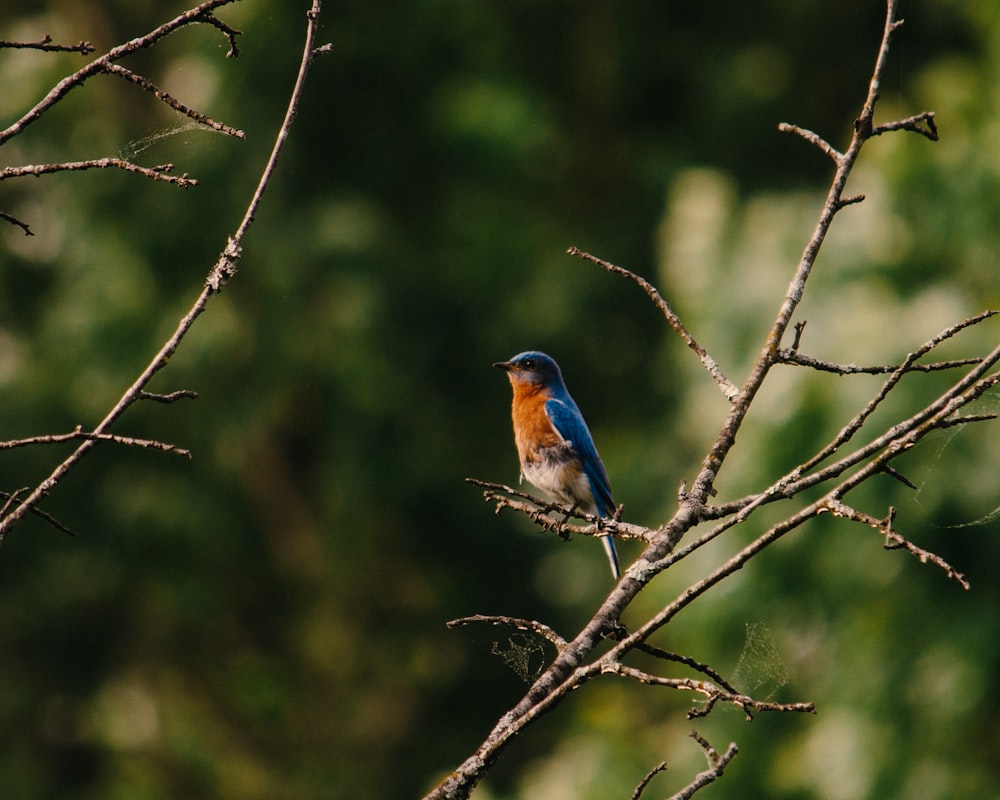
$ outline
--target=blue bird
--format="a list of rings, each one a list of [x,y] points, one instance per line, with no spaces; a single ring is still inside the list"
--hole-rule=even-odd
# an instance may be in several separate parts
[[[541,352],[529,351],[493,365],[506,371],[513,390],[512,415],[515,442],[520,461],[521,476],[558,502],[605,518],[613,516],[615,509],[607,474],[584,418],[567,390],[558,364],[549,356]],[[613,537],[603,534],[602,540],[615,579],[620,578],[620,569]]]

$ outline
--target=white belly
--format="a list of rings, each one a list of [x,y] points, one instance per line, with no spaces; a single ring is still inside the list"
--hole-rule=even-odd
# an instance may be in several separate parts
[[[572,461],[568,461],[563,457],[554,456],[527,462],[521,466],[523,478],[563,505],[576,506],[581,510],[591,514],[597,513],[588,478],[584,472]]]

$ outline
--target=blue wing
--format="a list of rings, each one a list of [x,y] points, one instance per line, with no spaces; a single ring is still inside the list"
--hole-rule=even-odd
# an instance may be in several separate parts
[[[569,441],[580,458],[586,475],[599,513],[603,516],[611,517],[615,509],[607,473],[594,444],[591,434],[579,410],[571,399],[567,401],[553,398],[546,401],[545,411],[556,432],[565,440]]]

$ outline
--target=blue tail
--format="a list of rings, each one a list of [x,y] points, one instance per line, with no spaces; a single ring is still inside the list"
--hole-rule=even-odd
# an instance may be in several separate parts
[[[620,578],[620,567],[613,537],[609,535],[603,535],[601,540],[608,557],[614,579],[617,580]]]

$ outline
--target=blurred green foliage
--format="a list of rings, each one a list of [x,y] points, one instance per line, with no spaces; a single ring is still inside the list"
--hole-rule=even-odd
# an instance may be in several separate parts
[[[514,514],[495,517],[464,477],[516,481],[505,380],[488,364],[530,347],[556,355],[591,426],[628,519],[653,526],[670,514],[680,479],[691,479],[726,410],[721,396],[637,288],[564,253],[572,244],[652,278],[736,383],[756,353],[820,206],[831,165],[817,150],[776,130],[779,120],[803,124],[842,146],[864,94],[885,9],[874,0],[700,3],[328,2],[321,36],[334,50],[315,64],[288,150],[249,237],[238,277],[210,306],[153,390],[196,389],[197,401],[133,408],[115,430],[190,447],[194,459],[101,446],[51,496],[44,508],[78,533],[71,540],[30,518],[0,548],[0,796],[7,798],[401,798],[417,796],[473,749],[527,687],[493,650],[509,645],[502,631],[444,629],[445,620],[482,611],[538,618],[571,636],[609,587],[600,548],[542,537]],[[816,718],[715,713],[698,727],[719,748],[736,739],[742,753],[705,797],[930,800],[996,796],[1000,659],[995,425],[942,434],[900,461],[919,491],[884,479],[853,499],[875,515],[896,504],[900,530],[970,574],[970,594],[904,554],[883,552],[877,534],[825,518],[776,546],[680,616],[661,642],[788,700],[815,700]],[[5,166],[126,154],[146,166],[171,162],[201,182],[188,192],[108,170],[2,183],[0,207],[28,222],[37,236],[0,228],[0,414],[7,439],[95,425],[175,325],[239,219],[277,130],[298,63],[306,2],[243,0],[219,15],[244,32],[238,60],[213,28],[186,30],[126,62],[185,103],[248,132],[246,143],[194,128],[130,84],[98,76],[2,149]],[[1000,9],[987,2],[912,0],[883,87],[882,119],[936,109],[943,141],[900,135],[872,140],[852,181],[869,199],[839,216],[803,307],[805,352],[837,361],[893,362],[955,320],[998,303]],[[705,765],[683,717],[690,699],[605,678],[579,692],[508,748],[480,797],[621,798],[662,758],[671,768],[648,789],[665,795]],[[827,440],[880,383],[787,370],[774,374],[718,483],[724,499],[761,487]],[[118,0],[50,0],[5,8],[0,39],[92,41],[100,52],[157,26],[186,5]],[[9,125],[84,58],[0,49],[0,117]],[[699,556],[644,594],[625,622],[659,606],[761,528],[763,522]],[[4,491],[38,482],[68,450],[56,446],[3,453]],[[942,388],[940,376],[909,380],[891,410],[915,409]],[[964,334],[950,356],[991,349],[997,327]]]

